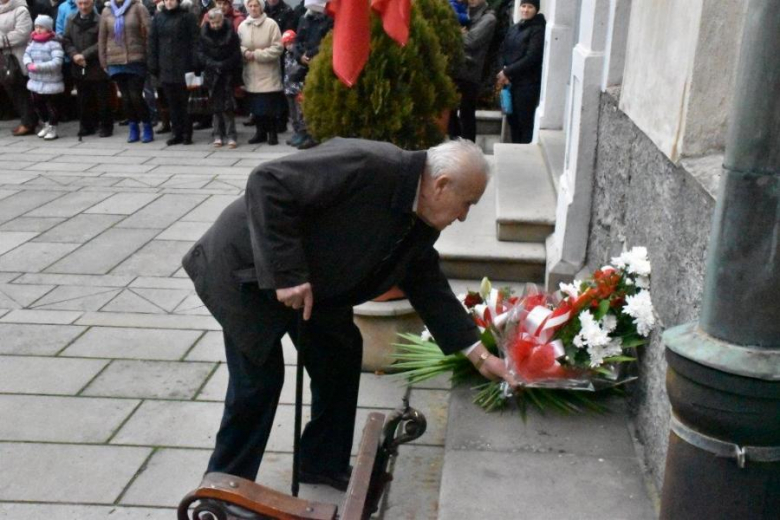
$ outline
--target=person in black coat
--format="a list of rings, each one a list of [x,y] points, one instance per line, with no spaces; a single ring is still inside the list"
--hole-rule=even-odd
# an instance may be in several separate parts
[[[213,143],[216,148],[226,144],[231,148],[237,147],[237,135],[235,120],[236,101],[233,94],[235,84],[241,76],[242,58],[239,37],[233,29],[232,24],[225,19],[220,9],[213,9],[207,13],[208,21],[202,28],[198,46],[197,56],[198,68],[203,70],[204,85],[209,91],[209,107],[213,114]]]
[[[513,143],[530,143],[533,137],[535,112],[539,102],[546,21],[543,14],[538,13],[539,0],[523,0],[520,7],[521,20],[508,30],[501,48],[499,61],[502,68],[497,77],[497,84],[502,87],[509,84],[512,97],[513,114],[507,116]]]
[[[178,0],[164,0],[164,9],[153,17],[149,39],[149,53],[148,62],[149,72],[157,77],[169,106],[172,131],[172,137],[165,142],[169,145],[182,144],[192,144],[192,122],[187,110],[188,94],[185,78],[185,73],[194,71],[194,55],[199,35],[198,21],[195,15],[181,8]]]
[[[323,483],[344,490],[348,480],[362,353],[362,338],[353,321],[352,307],[378,296],[397,284],[404,292],[445,353],[464,351],[486,378],[509,378],[503,360],[490,356],[480,343],[478,330],[452,292],[442,272],[434,245],[441,231],[456,220],[465,221],[471,206],[479,201],[488,180],[488,166],[480,149],[468,140],[453,140],[426,151],[405,151],[385,142],[335,138],[315,149],[263,163],[250,174],[245,194],[226,208],[207,232],[184,257],[183,265],[204,304],[223,327],[229,378],[224,414],[207,471],[219,471],[254,480],[273,424],[284,376],[281,338],[288,332],[299,350],[311,379],[312,399],[311,420],[304,430],[300,446],[302,483]]]
[[[109,78],[100,65],[98,53],[98,35],[99,17],[94,6],[94,0],[76,0],[77,12],[67,21],[62,43],[65,52],[72,60],[71,70],[77,89],[78,112],[80,123],[79,136],[93,135],[99,126],[99,137],[110,137],[113,132],[113,119],[109,105],[110,93]],[[91,106],[97,106],[97,122],[90,112]]]

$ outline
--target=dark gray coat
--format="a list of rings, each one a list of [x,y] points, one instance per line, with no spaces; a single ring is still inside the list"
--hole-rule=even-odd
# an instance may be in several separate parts
[[[255,360],[262,363],[276,339],[288,329],[295,314],[276,300],[274,289],[312,283],[315,311],[356,305],[384,293],[395,284],[401,287],[446,354],[462,350],[478,340],[478,331],[451,290],[439,266],[439,257],[433,246],[440,233],[413,216],[412,206],[425,164],[426,152],[406,152],[390,144],[356,139],[333,139],[314,149],[261,164],[250,175],[245,195],[227,207],[215,223],[184,257],[183,264],[202,300],[226,331]],[[403,236],[407,236],[400,247],[393,247]],[[391,259],[383,261],[392,250]],[[415,225],[406,235],[412,221]]]
[[[78,54],[82,54],[86,61],[86,67],[81,67],[73,63],[71,67],[71,73],[76,80],[95,81],[108,80],[108,77],[100,65],[98,47],[99,15],[93,11],[88,17],[82,18],[78,12],[68,20],[63,37],[63,45],[65,52],[71,59]]]
[[[149,39],[148,68],[151,74],[157,77],[160,83],[177,84],[185,84],[185,73],[195,71],[194,55],[199,35],[198,20],[195,15],[177,6],[174,10],[162,10],[155,15],[152,21]]]
[[[496,17],[493,11],[489,9],[486,2],[480,6],[469,10],[469,14],[471,22],[467,32],[463,34],[464,59],[456,75],[457,79],[468,81],[476,84],[481,83],[485,59],[489,49],[497,23]]]

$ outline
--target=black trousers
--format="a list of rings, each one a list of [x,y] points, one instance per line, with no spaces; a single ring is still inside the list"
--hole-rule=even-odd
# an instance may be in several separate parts
[[[352,319],[352,308],[313,311],[311,319],[305,323],[302,344],[298,344],[299,337],[298,320],[292,320],[288,333],[302,354],[304,365],[310,377],[312,394],[311,419],[303,431],[300,448],[302,470],[318,473],[347,471],[353,439],[362,357],[362,338]],[[222,421],[216,440],[216,446],[208,465],[207,472],[217,471],[255,480],[274,422],[275,414],[284,380],[284,363],[280,336],[275,339],[273,350],[261,365],[252,361],[241,351],[252,346],[236,344],[231,338],[230,331],[225,329],[224,334],[229,380]]]
[[[126,73],[113,75],[112,78],[117,84],[121,92],[123,107],[125,118],[132,122],[150,122],[150,114],[146,103],[143,97],[143,92],[145,77],[134,74]]]
[[[189,92],[186,87],[186,83],[163,83],[161,87],[165,95],[169,110],[172,132],[174,137],[192,137],[192,122],[188,110],[188,106]]]
[[[110,93],[110,85],[108,80],[101,81],[76,81],[77,93],[78,111],[81,129],[86,130],[95,130],[98,126],[101,128],[109,128],[113,126],[113,119],[109,105]],[[97,113],[93,113],[91,109],[97,107]]]
[[[468,81],[458,80],[456,84],[458,91],[461,95],[461,101],[458,110],[451,111],[448,127],[448,133],[451,138],[460,137],[476,142],[476,107],[479,90],[479,84]]]
[[[38,118],[34,108],[30,94],[26,87],[28,77],[21,75],[13,83],[1,85],[6,91],[13,105],[15,111],[21,118],[20,124],[28,128],[34,129],[38,122]]]
[[[37,113],[39,118],[52,126],[57,126],[59,121],[59,114],[57,105],[59,94],[39,94],[32,91],[30,94]]]
[[[527,85],[513,85],[511,89],[513,113],[507,116],[507,121],[510,128],[511,138],[513,143],[531,143],[533,136],[535,113],[537,107],[539,103],[540,93],[540,85],[535,84]]]

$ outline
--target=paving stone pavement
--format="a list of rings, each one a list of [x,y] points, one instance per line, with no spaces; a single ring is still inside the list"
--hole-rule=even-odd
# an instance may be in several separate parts
[[[45,143],[35,137],[10,137],[13,122],[0,122],[0,519],[170,519],[179,499],[200,482],[217,430],[227,378],[220,328],[202,305],[179,264],[181,256],[243,188],[249,173],[259,163],[296,151],[288,146],[245,145],[249,133],[241,126],[238,150],[212,149],[208,131],[195,132],[195,145],[166,147],[162,138],[148,144],[126,144],[125,128],[117,127],[114,138],[76,140],[76,123],[61,124],[61,139]],[[448,385],[440,382],[413,388],[410,398],[428,417],[430,431],[413,445],[405,446],[394,482],[377,517],[436,519],[447,416]],[[291,468],[294,368],[288,365],[286,382],[269,448],[257,481],[288,493]],[[388,411],[400,404],[407,390],[391,377],[365,373],[362,377],[356,440],[369,411]],[[340,504],[344,495],[326,487],[302,485],[301,497]],[[285,362],[295,364],[294,348],[285,340]]]

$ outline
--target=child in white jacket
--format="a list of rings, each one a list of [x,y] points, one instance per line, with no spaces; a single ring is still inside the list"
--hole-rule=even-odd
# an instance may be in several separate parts
[[[34,29],[29,43],[24,53],[23,62],[29,73],[29,79],[27,87],[31,94],[33,103],[40,118],[46,123],[37,136],[47,140],[57,139],[58,115],[56,105],[56,96],[64,91],[64,84],[62,70],[64,51],[53,31],[53,21],[51,17],[44,15],[38,15],[34,22]]]

